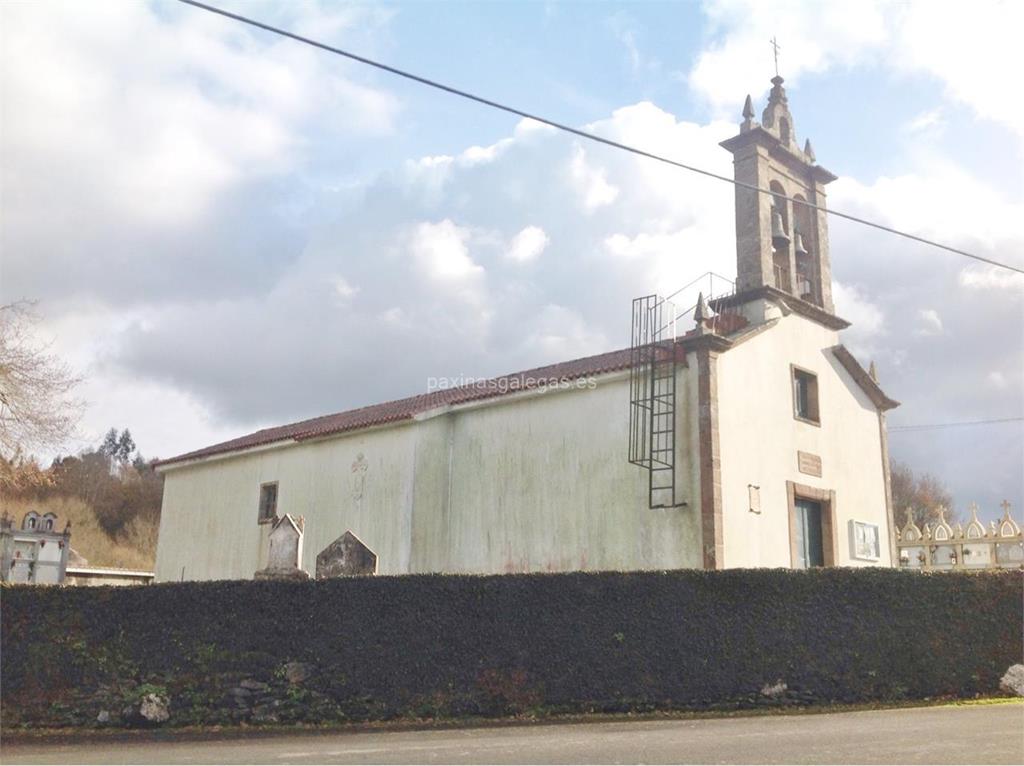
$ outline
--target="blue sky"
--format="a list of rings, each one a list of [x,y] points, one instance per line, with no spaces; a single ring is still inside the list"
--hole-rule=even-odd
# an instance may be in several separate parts
[[[42,336],[86,374],[89,407],[71,451],[95,442],[109,426],[130,427],[147,456],[167,456],[261,427],[422,391],[426,377],[493,374],[620,347],[628,341],[628,300],[635,294],[671,290],[708,269],[735,274],[731,190],[723,184],[621,155],[176,3],[39,3],[2,5],[4,195],[0,299],[38,299]],[[1024,24],[1019,3],[715,1],[700,3],[316,3],[224,2],[226,7],[447,83],[729,175],[732,165],[716,142],[734,133],[747,92],[760,112],[773,70],[770,38],[776,34],[798,139],[811,138],[819,161],[841,177],[830,188],[831,206],[1002,260],[1024,265],[1024,101],[1015,95],[1024,60],[1014,34]],[[1017,277],[834,219],[830,226],[838,312],[855,323],[843,340],[863,360],[876,359],[887,391],[904,402],[890,422],[908,424],[1020,416],[1024,410],[1024,283]],[[975,499],[992,518],[1002,497],[1022,507],[1024,435],[1017,424],[892,435],[893,454],[947,481],[960,509]]]

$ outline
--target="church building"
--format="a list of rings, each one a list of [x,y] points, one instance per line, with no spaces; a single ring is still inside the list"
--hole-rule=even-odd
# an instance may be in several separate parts
[[[839,340],[848,323],[834,314],[824,187],[836,177],[817,163],[809,141],[799,148],[781,77],[776,77],[759,124],[748,96],[739,133],[721,144],[734,156],[738,282],[727,294],[700,298],[681,315],[670,301],[653,295],[634,300],[632,347],[264,430],[159,462],[165,481],[156,568],[156,580],[246,579],[268,569],[271,533],[282,535],[308,575],[429,573],[493,573],[588,570],[893,565],[895,540],[891,522],[885,412],[897,405]]]

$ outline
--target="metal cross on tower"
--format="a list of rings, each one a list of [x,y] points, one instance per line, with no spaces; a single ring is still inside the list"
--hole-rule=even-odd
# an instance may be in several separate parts
[[[778,57],[778,53],[781,48],[778,44],[775,35],[770,41],[773,48],[774,56],[775,68],[776,76],[779,76]]]

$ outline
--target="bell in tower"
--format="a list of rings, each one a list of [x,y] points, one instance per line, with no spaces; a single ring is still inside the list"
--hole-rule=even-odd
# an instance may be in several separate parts
[[[734,157],[734,175],[736,182],[737,289],[739,293],[801,300],[834,314],[827,223],[825,185],[836,179],[835,175],[818,165],[809,141],[800,150],[782,76],[775,75],[760,124],[754,121],[753,105],[749,95],[745,101],[739,134],[721,143]]]

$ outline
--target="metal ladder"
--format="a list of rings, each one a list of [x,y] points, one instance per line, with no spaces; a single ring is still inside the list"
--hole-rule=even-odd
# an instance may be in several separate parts
[[[677,502],[675,461],[676,449],[676,383],[677,365],[675,343],[675,307],[654,294],[633,300],[630,382],[630,429],[629,462],[648,470],[648,499],[650,508],[668,508],[686,504]],[[667,312],[670,319],[666,322],[662,320]]]

